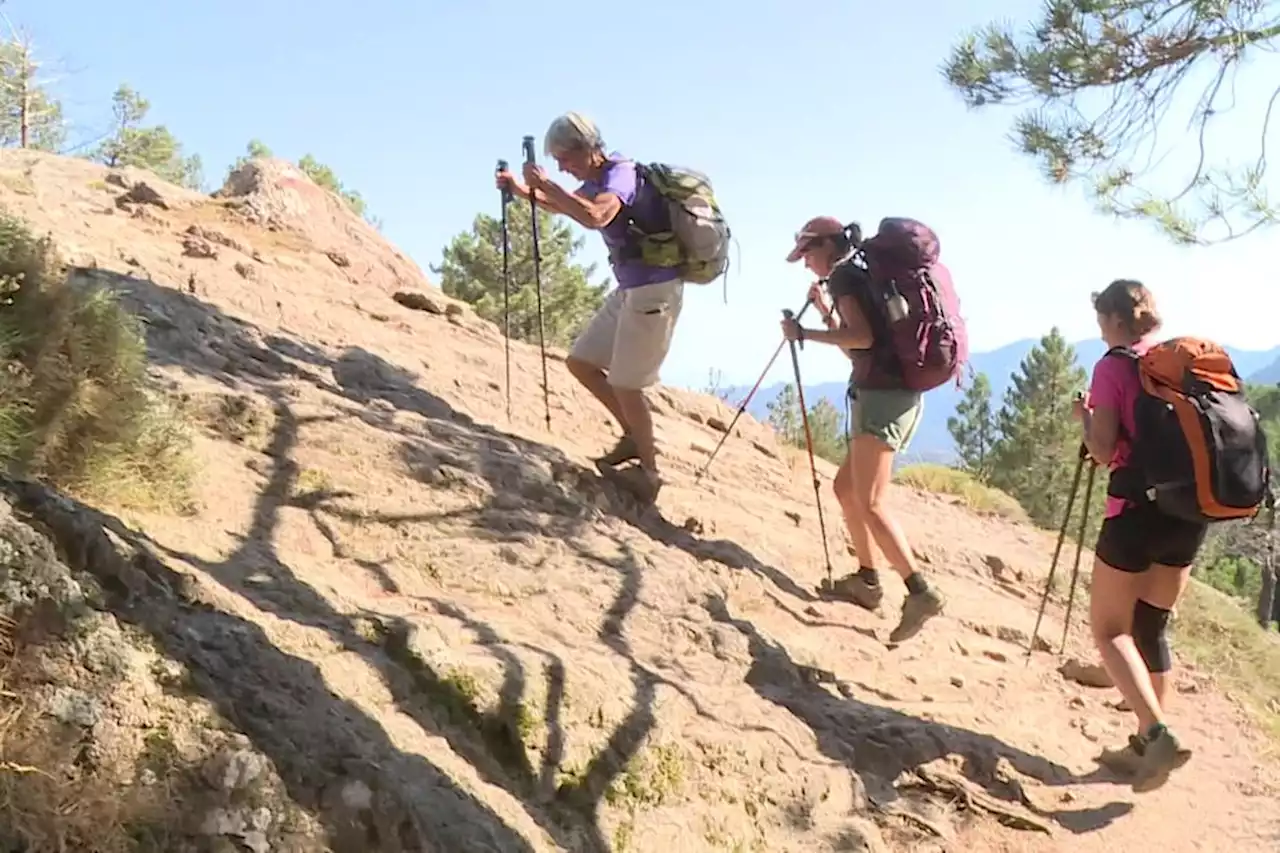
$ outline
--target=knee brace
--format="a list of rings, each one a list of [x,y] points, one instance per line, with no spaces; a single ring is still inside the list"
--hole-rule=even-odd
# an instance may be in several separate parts
[[[1171,614],[1169,610],[1154,606],[1140,599],[1136,604],[1134,610],[1132,635],[1135,645],[1149,672],[1154,673],[1168,672],[1172,666],[1170,647],[1166,635],[1166,627]]]

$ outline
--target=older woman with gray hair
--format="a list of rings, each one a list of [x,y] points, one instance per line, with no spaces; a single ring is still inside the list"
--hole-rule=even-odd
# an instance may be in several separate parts
[[[617,285],[575,342],[566,363],[571,373],[614,416],[624,433],[615,448],[594,461],[604,474],[633,459],[639,461],[634,489],[645,502],[653,503],[663,482],[658,473],[652,419],[642,390],[657,383],[682,306],[684,282],[669,268],[643,264],[634,231],[653,232],[672,228],[666,202],[639,177],[636,164],[616,152],[609,153],[594,122],[573,111],[553,120],[546,134],[543,148],[561,170],[582,182],[577,191],[564,190],[534,163],[526,163],[522,182],[506,171],[497,174],[498,184],[554,213],[567,216],[583,227],[601,232]]]

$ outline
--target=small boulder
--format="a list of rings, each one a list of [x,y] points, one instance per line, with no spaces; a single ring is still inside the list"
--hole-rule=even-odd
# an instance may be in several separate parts
[[[448,303],[442,298],[416,291],[399,291],[392,296],[393,300],[404,307],[436,315],[442,315],[446,314]]]
[[[183,254],[189,257],[208,259],[217,259],[218,251],[208,240],[188,233],[183,240]]]
[[[171,205],[157,189],[145,181],[139,181],[129,186],[127,191],[115,199],[117,206],[123,207],[128,204],[150,205],[167,210],[171,209]]]
[[[1057,671],[1065,678],[1085,686],[1097,688],[1109,688],[1115,686],[1103,667],[1097,664],[1090,664],[1071,658],[1062,664]]]

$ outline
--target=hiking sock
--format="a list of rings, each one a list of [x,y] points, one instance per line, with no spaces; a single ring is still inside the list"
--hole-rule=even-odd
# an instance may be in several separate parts
[[[913,573],[905,579],[905,584],[908,592],[913,595],[922,594],[928,590],[928,585],[923,575],[918,571]]]
[[[877,569],[866,567],[860,567],[856,575],[865,585],[870,587],[879,586],[879,573]]]
[[[1155,724],[1148,729],[1142,737],[1144,742],[1144,746],[1153,742],[1161,735],[1168,731],[1167,725],[1161,722]]]

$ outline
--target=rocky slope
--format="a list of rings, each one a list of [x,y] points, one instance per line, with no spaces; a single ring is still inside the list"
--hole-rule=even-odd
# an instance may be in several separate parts
[[[201,474],[195,514],[183,517],[87,507],[27,483],[0,481],[7,667],[1,801],[10,821],[0,849],[83,850],[585,851],[1138,850],[1268,849],[1277,842],[1277,776],[1246,717],[1200,673],[1183,673],[1176,721],[1196,752],[1193,769],[1141,800],[1090,761],[1101,746],[1122,743],[1129,720],[1109,706],[1115,695],[1062,679],[1053,655],[1022,656],[1052,542],[1042,531],[973,515],[941,497],[898,490],[892,497],[949,600],[949,612],[903,648],[885,647],[902,591],[895,583],[880,615],[817,599],[811,591],[825,572],[807,470],[747,418],[701,484],[694,478],[732,413],[717,401],[666,388],[653,394],[661,452],[671,479],[655,510],[641,511],[586,461],[614,438],[607,421],[551,354],[552,432],[544,430],[537,349],[512,345],[512,422],[506,422],[500,332],[430,287],[413,263],[284,162],[249,163],[215,199],[189,193],[142,174],[24,152],[0,152],[0,202],[58,240],[81,282],[114,288],[145,323],[154,371],[194,418]],[[824,484],[832,553],[846,565],[834,502]],[[57,803],[58,821],[31,820],[36,804]],[[1054,599],[1045,636],[1061,632],[1061,602]],[[1088,655],[1077,626],[1069,651]]]

